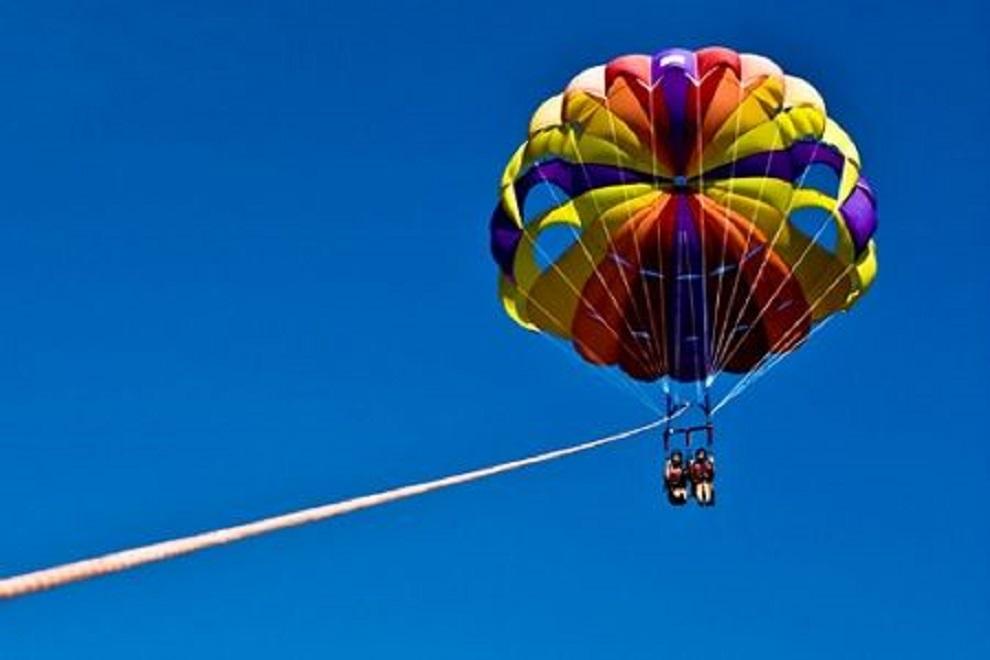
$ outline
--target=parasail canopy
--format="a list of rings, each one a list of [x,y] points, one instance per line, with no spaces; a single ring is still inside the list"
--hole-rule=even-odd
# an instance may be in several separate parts
[[[858,150],[844,130],[827,115],[823,99],[809,83],[787,74],[765,57],[714,47],[695,51],[672,49],[649,55],[626,55],[578,74],[562,92],[542,102],[530,121],[527,139],[512,156],[502,176],[499,200],[491,220],[491,250],[499,269],[499,291],[506,313],[523,327],[569,340],[584,359],[598,365],[615,365],[637,380],[711,381],[720,372],[747,373],[801,345],[818,322],[853,305],[876,275],[875,195],[861,172]],[[571,240],[554,248],[546,239],[566,227]],[[541,196],[550,200],[533,213],[533,201]]]

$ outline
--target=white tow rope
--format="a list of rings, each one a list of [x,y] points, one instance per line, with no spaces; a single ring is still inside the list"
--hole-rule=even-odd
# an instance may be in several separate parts
[[[357,511],[554,460],[589,450],[634,436],[664,424],[683,411],[678,411],[672,415],[632,429],[573,446],[446,477],[262,519],[256,521],[151,544],[9,577],[0,580],[0,598],[13,598],[120,571],[288,528],[316,522]]]

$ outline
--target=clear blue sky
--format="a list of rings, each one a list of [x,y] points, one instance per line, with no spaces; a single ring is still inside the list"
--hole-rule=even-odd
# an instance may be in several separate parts
[[[507,2],[478,9],[447,1],[414,5],[272,2],[6,3],[0,10],[0,298],[4,309],[0,340],[0,572],[6,574],[527,455],[648,421],[648,411],[565,354],[508,322],[497,304],[486,233],[498,175],[536,104],[580,69],[622,53],[716,44],[767,54],[820,87],[833,113],[855,136],[880,199],[880,277],[864,302],[726,410],[720,420],[719,507],[673,511],[660,504],[657,439],[643,438],[546,466],[0,606],[0,654],[4,659],[233,657],[338,658],[984,658],[990,656],[990,518],[987,514],[986,368],[990,360],[986,212],[987,13],[975,3]]]

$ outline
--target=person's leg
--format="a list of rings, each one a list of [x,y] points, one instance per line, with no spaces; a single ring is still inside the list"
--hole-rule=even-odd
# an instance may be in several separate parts
[[[710,503],[712,491],[710,482],[702,482],[698,484],[698,492],[697,499],[702,506],[706,506]]]

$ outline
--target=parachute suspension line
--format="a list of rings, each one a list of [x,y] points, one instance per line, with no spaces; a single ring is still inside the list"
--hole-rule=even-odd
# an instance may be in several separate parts
[[[855,266],[851,263],[837,276],[823,293],[819,295],[806,312],[800,317],[783,333],[778,341],[761,360],[755,369],[741,379],[716,406],[712,413],[713,414],[739,395],[767,372],[789,356],[793,351],[777,352],[785,345],[792,340],[794,332],[813,311],[816,306],[842,281]],[[809,339],[835,317],[830,316],[814,325],[805,341]]]
[[[671,423],[674,417],[674,413],[678,409],[671,394],[668,392],[665,396],[665,421],[663,433],[663,443],[664,453],[667,454],[670,449],[670,440],[675,431]],[[684,410],[688,409],[685,404],[680,407]]]
[[[701,350],[694,349],[694,357],[693,374],[704,373],[701,368],[707,364],[704,346],[705,329],[697,327],[698,315],[696,296],[694,289],[700,283],[702,292],[705,287],[704,270],[701,271],[701,279],[695,278],[694,266],[691,262],[691,254],[687,251],[688,278],[690,294],[688,301],[692,332],[691,337],[695,346],[701,344]],[[702,380],[698,378],[695,382],[696,391],[700,394]]]
[[[719,312],[727,263],[730,216],[726,212],[726,221],[722,223],[723,229],[720,264],[718,270],[718,283],[711,327],[711,345],[709,349],[711,356],[712,370],[706,379],[706,388],[712,386],[713,376],[719,369],[716,358],[717,346],[721,341],[718,330],[719,326]],[[739,147],[739,140],[740,126],[742,113],[737,111],[744,98],[742,78],[737,78],[737,95],[732,147],[731,152],[729,186],[727,201],[727,211],[731,210],[731,205],[734,193]],[[741,277],[741,262],[735,271],[736,277]],[[723,322],[727,319],[732,309],[727,308]],[[704,194],[699,201],[703,204]]]
[[[790,267],[789,271],[768,299],[766,304],[759,311],[753,323],[745,331],[739,342],[725,360],[727,364],[740,349],[748,336],[759,323],[763,316],[773,303],[784,287],[793,277],[830,222],[832,217],[828,217],[818,229],[798,258]],[[792,339],[791,335],[797,327],[810,317],[813,319],[815,309],[836,286],[843,281],[854,267],[854,263],[849,263],[828,285],[824,292],[817,296],[808,308],[768,352],[775,352],[786,348],[786,343]]]
[[[728,357],[724,357],[732,343],[723,341],[719,360],[721,364],[727,364],[734,356],[774,302],[786,283],[790,281],[813,246],[827,227],[830,218],[827,218],[794,264],[791,265],[787,274],[759,312],[736,344],[736,347]],[[777,243],[782,235],[785,227],[789,222],[793,204],[793,193],[782,216],[781,221],[774,233],[769,245],[764,244],[764,253],[756,276],[749,286],[749,290],[737,316],[732,332],[734,333],[745,312],[764,273]],[[810,169],[808,165],[798,178],[797,189],[802,189]],[[760,199],[762,199],[764,187],[769,174],[770,164],[773,158],[768,158],[768,166],[760,187]],[[819,150],[820,141],[816,141],[813,147],[810,162],[814,162]]]
[[[654,414],[661,414],[661,410],[652,399],[640,386],[636,385],[634,380],[619,376],[613,369],[592,369],[591,371],[604,381],[632,396]],[[572,364],[579,362],[579,358],[575,356],[573,351],[565,347],[556,339],[541,331],[540,336],[557,350],[566,356],[568,362]],[[552,317],[547,311],[541,309],[542,313]]]
[[[682,248],[682,235],[675,221],[674,229],[675,247],[674,257],[675,265],[674,289],[673,324],[673,354],[672,373],[679,368],[681,356],[681,300],[682,296],[681,275],[681,268],[683,255]]]
[[[679,275],[683,275],[688,285],[688,297],[687,304],[691,327],[690,334],[686,339],[696,346],[702,343],[697,325],[698,313],[696,302],[695,287],[699,281],[695,276],[694,267],[691,260],[691,251],[683,248],[683,262],[687,268],[687,273],[683,274],[679,269]],[[693,351],[694,361],[692,374],[701,373],[702,362],[706,359],[703,352]],[[693,380],[693,384],[696,394],[696,401],[701,401],[703,394],[703,379]],[[682,247],[686,247],[686,236],[682,235]],[[678,314],[682,308],[678,306]],[[701,329],[702,335],[705,329]],[[704,280],[701,285],[704,286]],[[680,291],[680,283],[678,286]]]
[[[720,356],[724,349],[724,345],[729,341],[729,337],[734,334],[742,315],[745,310],[745,304],[741,308],[741,312],[736,317],[731,327],[727,324],[739,288],[740,282],[743,278],[742,268],[744,261],[749,257],[751,250],[750,246],[756,231],[756,221],[749,221],[744,249],[740,257],[739,267],[736,271],[726,311],[725,321],[715,353],[715,364],[722,364]],[[757,199],[762,201],[772,165],[772,159],[768,157],[764,175],[761,177]],[[777,151],[780,132],[779,127],[772,133],[772,139],[768,152]],[[755,286],[755,282],[748,284],[750,289]],[[732,213],[731,206],[727,206],[727,212]],[[739,142],[738,134],[735,138],[735,143]],[[768,250],[764,243],[764,250]],[[735,153],[738,154],[738,146]]]
[[[597,316],[601,318],[602,326],[621,342],[621,335],[595,310],[593,306],[584,301],[580,291],[562,269],[528,233],[524,231],[522,235],[536,251],[546,259],[550,268],[557,272],[561,279],[574,295],[580,301]],[[526,305],[535,304],[542,312],[547,313],[547,311],[533,299],[528,297]],[[548,314],[558,327],[562,329],[566,326],[552,315]],[[544,180],[549,186],[555,200],[559,200],[550,183],[541,175]],[[648,367],[638,356],[632,356],[644,369]],[[618,304],[612,299],[618,311]]]
[[[804,321],[804,313],[781,337],[776,344],[761,359],[756,368],[744,375],[714,407],[708,406],[709,414],[713,416],[722,408],[740,395],[788,356],[790,352],[776,353],[789,342],[793,333]],[[720,347],[714,359],[715,364],[721,364],[706,381],[706,387],[711,387],[724,371],[724,367],[744,343],[753,327],[757,326],[768,308],[783,288],[784,284],[797,271],[810,249],[810,245],[816,242],[830,221],[827,217],[807,247],[802,253],[785,278],[738,342],[734,351],[726,357],[724,353],[728,344],[729,328],[725,326],[719,340]],[[750,292],[741,308],[731,332],[734,332],[752,296],[752,292],[762,276],[772,251],[779,239],[793,207],[793,196],[769,245],[765,247],[765,253],[756,277],[750,287]],[[737,112],[734,136],[732,171],[730,181],[730,203],[735,180],[736,158],[738,151],[739,116]],[[849,272],[848,267],[809,308],[807,314],[811,314],[816,306]],[[827,317],[824,321],[817,324],[810,331],[808,339],[824,327],[833,317]],[[810,170],[807,166],[799,177],[797,187],[802,189]],[[819,150],[820,141],[816,141],[812,149],[811,161],[813,162]],[[728,242],[724,242],[720,270],[724,267]],[[770,167],[769,160],[760,190],[760,199]],[[726,320],[731,312],[731,298],[726,310]],[[736,283],[742,275],[740,263]],[[748,240],[743,259],[749,253]],[[740,84],[739,102],[742,98],[742,85]],[[774,145],[778,134],[774,133]],[[722,276],[720,271],[720,288]]]
[[[727,323],[739,290],[739,283],[743,278],[742,265],[754,249],[750,247],[757,225],[754,220],[749,223],[745,248],[735,280],[732,293],[726,312],[725,322],[716,352],[716,362],[723,366],[728,362],[724,358],[728,349],[733,343],[731,338],[737,331],[753,293],[761,278],[767,264],[786,223],[790,207],[790,203],[768,245],[764,237],[761,242],[763,254],[756,276],[752,282],[747,282],[744,300],[730,325]],[[757,200],[762,201],[772,165],[772,158],[768,158],[764,174],[761,178]],[[776,150],[780,136],[779,128],[773,134],[770,152]],[[712,381],[716,379],[723,369],[719,368]],[[740,339],[735,345],[741,346],[744,339]],[[803,172],[799,186],[803,184],[803,177],[807,174]],[[758,321],[754,321],[750,327],[756,326]],[[775,296],[770,297],[771,302]]]
[[[710,348],[711,331],[708,313],[709,308],[708,275],[708,249],[706,241],[707,226],[705,205],[701,201],[704,194],[704,119],[701,100],[702,92],[702,83],[700,79],[695,89],[696,101],[695,132],[697,137],[696,148],[698,185],[696,198],[700,220],[701,254],[701,269],[697,283],[701,287],[702,311],[701,335],[698,340],[699,349],[699,359],[703,364],[699,365],[698,393],[699,397],[707,393],[707,376],[713,366]]]
[[[611,369],[594,369],[593,371],[606,381],[630,394],[653,412],[659,414],[660,410],[648,395],[644,393],[643,389],[630,379],[622,378]],[[564,353],[571,359],[576,359],[573,352],[560,345],[556,339],[543,332],[536,333],[556,349]],[[527,304],[534,305],[540,312],[548,317],[558,326],[563,326],[562,322],[549,310],[545,308],[534,299],[530,299]]]
[[[790,356],[790,352],[768,354],[755,369],[748,373],[737,383],[727,393],[717,404],[713,410],[713,415],[741,395],[765,376],[770,371]],[[835,316],[830,316],[812,328],[808,335],[807,340],[809,340],[833,320]]]
[[[638,435],[668,422],[665,417],[641,426],[576,445],[433,480],[266,518],[251,522],[151,544],[9,577],[0,580],[0,598],[13,598],[120,571],[293,527],[317,522],[349,513],[374,507],[570,456]]]
[[[594,259],[582,240],[579,232],[575,232],[575,238],[581,245],[582,249],[594,272],[612,300],[623,319],[631,340],[639,336],[632,328],[624,310],[620,309],[618,302],[604,278],[595,266]],[[622,264],[616,263],[635,315],[638,322],[643,323],[639,308]],[[655,344],[647,343],[639,348],[639,352],[647,361],[652,371],[659,371],[658,359],[660,355],[655,350]],[[568,136],[577,157],[578,163],[587,178],[589,174],[579,144],[574,135],[573,129],[568,127]],[[602,229],[605,234],[609,251],[618,256],[613,238],[606,223],[601,222]],[[592,200],[597,218],[601,221],[602,211],[597,201],[593,196]],[[639,254],[637,239],[635,231],[633,231],[633,238],[638,258]],[[617,140],[613,124],[613,139]],[[616,155],[617,165],[622,163]],[[648,314],[652,324],[652,315]],[[644,289],[646,285],[641,282]],[[624,195],[628,194],[624,189]],[[622,176],[626,177],[623,171]]]
[[[659,339],[662,350],[663,362],[663,369],[660,373],[665,373],[663,387],[665,392],[669,391],[669,376],[672,372],[672,362],[670,361],[668,336],[670,319],[667,318],[666,289],[663,242],[662,238],[663,228],[662,213],[657,218],[655,224],[656,255],[658,260],[657,271],[659,276],[657,288],[659,293],[661,335]],[[658,180],[658,165],[656,127],[656,115],[655,100],[656,86],[660,83],[651,79],[648,97],[648,107],[650,138],[649,150],[651,175],[654,181]],[[655,316],[653,315],[651,297],[645,283],[645,278],[641,278],[644,283],[644,289],[648,312],[651,319],[651,324],[655,324]],[[670,203],[667,199],[663,204]]]
[[[666,271],[669,265],[664,263],[670,259],[664,254],[663,237],[662,208],[655,224],[655,235],[657,262],[657,285],[658,297],[660,329],[659,336],[657,340],[660,344],[663,363],[663,389],[669,392],[672,366],[668,336],[670,332],[670,320],[667,313]],[[651,318],[651,323],[655,328],[656,318],[652,312],[652,297],[647,289],[646,301]],[[668,199],[664,204],[670,203]],[[655,171],[655,160],[653,167]]]
[[[755,368],[740,379],[715,406],[711,412],[713,416],[758,381],[781,362],[790,356],[790,351],[780,353],[768,353]],[[837,317],[832,315],[827,317],[812,328],[806,340],[808,341]]]
[[[648,287],[646,283],[646,276],[640,259],[639,267],[640,281],[640,287],[644,294],[647,309],[646,314],[649,323],[650,343],[652,353],[659,362],[655,365],[657,374],[662,374],[667,367],[666,342],[665,337],[657,331],[656,318],[653,313]],[[643,321],[639,303],[632,291],[632,287],[629,283],[624,268],[619,268],[620,273],[628,294],[637,322],[645,327]],[[609,92],[607,88],[603,97],[610,130],[614,143],[619,143],[614,114],[611,110]],[[618,152],[615,152],[615,163],[624,185],[626,181],[626,174]],[[638,257],[641,253],[637,234],[633,229],[632,234],[633,244]],[[651,169],[655,181],[656,177],[655,156],[651,156]],[[625,203],[631,201],[627,189],[623,185],[623,198]],[[607,224],[602,222],[603,230],[611,242],[611,235]],[[632,211],[627,211],[626,222],[632,218]],[[580,150],[576,149],[580,160],[581,158]],[[583,158],[580,165],[585,168]],[[657,270],[662,274],[662,266]],[[664,286],[661,279],[660,287]],[[614,246],[610,241],[610,246]]]
[[[692,353],[693,358],[692,373],[698,373],[704,365],[705,360],[703,339],[699,335],[699,330],[697,326],[698,314],[695,288],[700,280],[702,288],[706,284],[703,277],[699,279],[696,275],[691,257],[691,251],[687,247],[687,233],[674,224],[676,248],[675,256],[676,268],[675,276],[674,327],[674,356],[673,369],[679,369],[683,356],[681,348],[684,342],[690,341],[695,348]],[[696,393],[695,404],[699,403],[703,398],[707,388],[702,379],[694,379],[693,384]],[[689,319],[681,318],[686,307]],[[688,203],[683,199],[677,199],[677,204]],[[703,345],[701,351],[696,350],[699,344]],[[686,326],[686,321],[690,321],[690,330]],[[685,332],[691,332],[687,337],[683,336]],[[675,224],[680,221],[675,216]],[[686,305],[683,298],[687,296]],[[702,328],[701,335],[705,332]]]
[[[590,251],[582,239],[580,233],[571,227],[572,233],[591,269],[606,292],[613,306],[617,312],[630,336],[635,336],[629,321],[615,296],[602,275],[598,270]],[[577,299],[590,309],[612,333],[621,345],[622,335],[605,322],[601,314],[582,297],[581,292],[569,279],[560,267],[546,253],[534,238],[530,238],[531,243],[555,269],[575,295]],[[632,354],[637,363],[645,370],[649,371],[655,359],[645,350],[641,349],[638,354]],[[543,182],[549,189],[557,207],[563,206],[566,202],[558,195],[554,186],[540,170],[539,175]],[[612,245],[610,235],[606,232],[610,245]],[[578,154],[580,160],[580,149],[575,149]],[[525,231],[523,236],[529,236]]]

